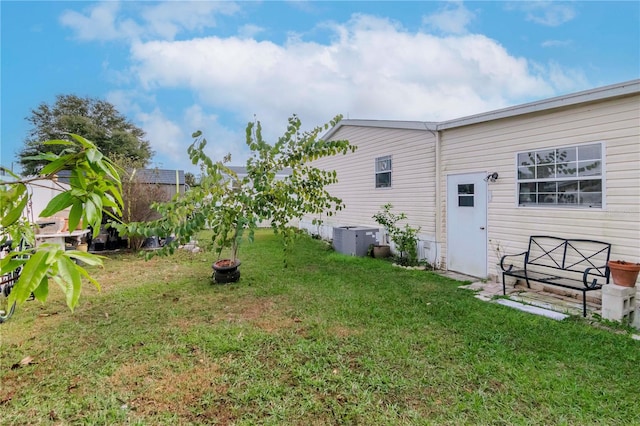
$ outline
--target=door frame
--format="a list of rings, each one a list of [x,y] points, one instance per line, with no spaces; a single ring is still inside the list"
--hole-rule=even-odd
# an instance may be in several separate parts
[[[480,212],[483,216],[484,240],[481,245],[484,246],[484,260],[482,268],[482,273],[478,278],[487,278],[488,274],[488,252],[489,248],[488,237],[488,208],[489,196],[488,185],[486,180],[487,172],[479,171],[474,172],[452,173],[446,174],[446,240],[447,244],[446,263],[447,271],[450,267],[452,242],[451,230],[452,230],[450,217],[453,199],[451,201],[449,196],[450,184],[450,178],[466,176],[473,177],[474,181],[480,181],[484,189],[484,211]],[[458,271],[464,273],[464,271]]]

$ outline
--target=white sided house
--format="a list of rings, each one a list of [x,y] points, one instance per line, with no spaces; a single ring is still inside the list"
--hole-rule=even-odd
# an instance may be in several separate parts
[[[420,256],[442,268],[482,278],[495,276],[498,254],[513,254],[526,251],[530,235],[547,235],[573,239],[590,239],[611,243],[611,259],[640,262],[640,79],[440,123],[364,120],[343,120],[325,135],[325,139],[346,139],[359,148],[355,153],[316,160],[316,166],[337,171],[339,182],[328,189],[343,200],[347,207],[332,217],[322,217],[323,225],[316,228],[307,217],[300,226],[330,239],[334,226],[378,226],[371,217],[386,203],[393,204],[395,212],[406,212],[410,226],[420,227]]]

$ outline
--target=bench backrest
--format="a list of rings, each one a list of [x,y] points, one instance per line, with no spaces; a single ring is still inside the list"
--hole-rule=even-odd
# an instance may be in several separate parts
[[[526,264],[541,266],[565,271],[582,272],[587,268],[594,268],[589,274],[603,277],[607,277],[607,264],[610,254],[611,244],[599,241],[580,239],[567,239],[549,236],[530,236],[528,252],[526,258]]]

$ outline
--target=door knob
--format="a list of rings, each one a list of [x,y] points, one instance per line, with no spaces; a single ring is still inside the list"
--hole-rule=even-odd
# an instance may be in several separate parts
[[[481,229],[479,230],[485,230],[485,227],[483,226],[479,228]]]

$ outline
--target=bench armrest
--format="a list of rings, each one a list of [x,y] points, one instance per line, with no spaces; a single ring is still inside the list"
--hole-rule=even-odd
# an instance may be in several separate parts
[[[524,257],[528,252],[526,251],[521,253],[510,255],[505,255],[501,258],[500,262],[500,266],[503,272],[509,272],[513,269],[514,265],[513,259],[514,260],[519,257]],[[506,259],[509,258],[508,260]]]
[[[586,288],[592,289],[597,288],[602,286],[602,284],[598,284],[598,280],[601,278],[605,280],[605,284],[607,284],[609,280],[608,279],[609,274],[607,268],[606,264],[605,266],[596,267],[592,267],[586,268],[583,274],[583,282]],[[607,271],[603,277],[601,274],[592,278],[591,283],[589,280],[589,275],[590,271],[595,269],[599,271],[603,270]]]

